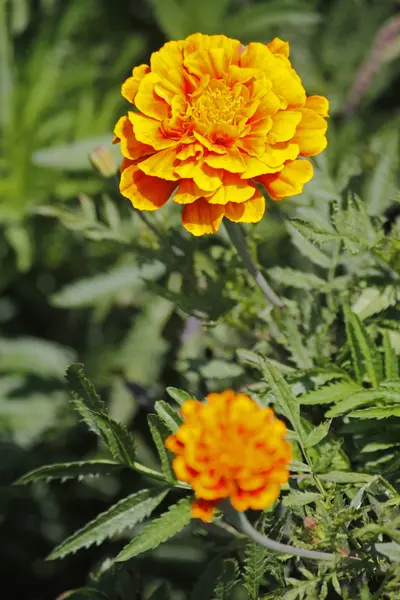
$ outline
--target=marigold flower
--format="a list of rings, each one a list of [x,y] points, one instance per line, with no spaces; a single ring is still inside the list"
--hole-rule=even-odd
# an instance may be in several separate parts
[[[150,66],[141,65],[133,69],[132,76],[122,85],[122,94],[137,109],[120,118],[115,129],[115,141],[120,141],[122,154],[120,191],[139,210],[156,210],[166,203],[174,191],[173,201],[183,205],[182,220],[184,227],[194,235],[216,233],[224,216],[235,222],[258,223],[265,211],[265,199],[254,183],[259,182],[274,201],[300,193],[313,174],[312,163],[301,158],[318,154],[325,148],[328,110],[328,100],[321,96],[307,97],[300,78],[290,64],[288,43],[276,38],[270,44],[252,43],[245,47],[239,41],[220,35],[193,34],[183,41],[170,41],[151,56]]]
[[[248,396],[242,393],[235,394],[231,389],[221,393],[209,393],[206,404],[196,400],[188,400],[182,405],[181,412],[184,421],[175,434],[168,437],[165,443],[166,447],[176,455],[173,461],[173,468],[177,478],[190,484],[195,492],[196,498],[192,505],[192,516],[209,522],[217,505],[223,498],[228,498],[235,509],[242,512],[248,509],[263,509],[271,505],[279,495],[281,485],[287,482],[289,476],[288,465],[292,458],[291,445],[284,439],[287,431],[284,422],[276,418],[271,408],[262,408]]]

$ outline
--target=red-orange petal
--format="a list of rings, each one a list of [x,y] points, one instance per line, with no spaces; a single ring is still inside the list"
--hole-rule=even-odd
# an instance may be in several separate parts
[[[287,162],[284,167],[279,173],[273,174],[269,174],[258,177],[257,179],[266,189],[271,199],[276,200],[280,200],[301,193],[305,184],[313,178],[313,167],[310,161],[298,159],[296,160]]]
[[[217,232],[224,216],[224,206],[213,204],[211,206],[205,198],[200,198],[194,202],[185,206],[182,212],[182,224],[189,232],[196,236],[200,236],[206,234],[211,234]]]
[[[165,204],[171,195],[176,185],[174,182],[168,181],[155,177],[150,177],[146,175],[138,169],[137,165],[133,164],[124,169],[121,174],[120,189],[121,194],[129,199],[134,207],[139,210],[146,210],[151,211],[156,210]]]
[[[230,220],[234,222],[255,223],[260,221],[264,215],[266,206],[264,197],[257,189],[253,197],[245,202],[239,203],[228,202],[225,206],[225,216]]]

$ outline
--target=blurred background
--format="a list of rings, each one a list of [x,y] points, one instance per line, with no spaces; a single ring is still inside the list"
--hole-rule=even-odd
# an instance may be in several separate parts
[[[199,392],[241,382],[243,371],[233,360],[235,347],[252,341],[239,327],[243,315],[235,315],[236,322],[221,319],[216,327],[200,328],[194,317],[197,307],[189,302],[180,306],[173,294],[159,295],[167,269],[157,258],[157,248],[142,223],[134,218],[126,201],[115,197],[115,182],[104,180],[90,164],[88,153],[100,144],[111,150],[112,126],[127,109],[119,88],[134,66],[143,62],[168,39],[182,39],[192,32],[223,33],[243,41],[270,41],[275,35],[291,42],[291,58],[309,94],[328,96],[331,106],[328,150],[318,159],[316,176],[303,195],[278,208],[291,215],[297,206],[324,206],[350,184],[359,191],[371,215],[379,215],[396,200],[395,180],[399,154],[400,4],[397,0],[19,0],[0,0],[0,517],[0,562],[3,568],[2,589],[11,589],[13,599],[50,600],[69,589],[85,585],[89,571],[121,545],[117,540],[60,561],[46,563],[45,558],[55,544],[127,493],[142,485],[132,475],[109,479],[36,485],[31,488],[9,487],[23,473],[45,463],[77,460],[99,454],[94,439],[71,413],[63,380],[67,364],[79,360],[107,402],[114,417],[130,425],[137,435],[140,457],[150,466],[156,461],[150,450],[145,417],[155,400],[165,396],[165,388],[170,385]],[[196,578],[210,556],[200,536],[193,544],[180,538],[135,563],[148,581],[168,575],[178,593]],[[265,266],[288,262],[296,267],[297,255],[287,256],[286,231],[274,210],[256,229]],[[218,238],[199,240],[200,254],[185,247],[173,209],[165,209],[159,225],[175,232],[174,238],[185,250],[188,269],[195,267],[197,282],[207,275],[207,251],[217,260],[222,247]],[[220,301],[204,296],[202,307],[212,323],[230,306],[222,303],[221,289],[214,290]]]

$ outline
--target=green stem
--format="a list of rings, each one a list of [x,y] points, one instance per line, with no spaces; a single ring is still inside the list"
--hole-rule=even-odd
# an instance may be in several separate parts
[[[242,260],[244,265],[267,300],[275,306],[281,308],[285,305],[269,285],[259,269],[254,262],[247,247],[245,240],[239,225],[232,222],[227,219],[224,219],[224,223],[231,242],[233,244]]]
[[[245,513],[236,511],[229,503],[224,503],[223,509],[235,526],[238,529],[262,546],[272,551],[299,557],[310,559],[329,561],[340,558],[339,556],[332,553],[311,550],[299,548],[275,541],[260,533],[253,527],[246,517]],[[360,559],[352,557],[345,557],[350,560],[359,561]]]
[[[167,484],[171,485],[171,481],[168,480],[163,474],[135,461],[132,466],[134,470],[144,475],[152,478]],[[174,487],[176,487],[187,490],[191,490],[191,487],[187,484],[183,482],[173,482]]]

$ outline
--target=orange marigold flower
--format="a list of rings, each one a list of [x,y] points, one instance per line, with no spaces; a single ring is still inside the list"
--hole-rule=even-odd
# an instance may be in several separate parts
[[[301,192],[305,183],[313,177],[312,163],[302,158],[318,154],[325,148],[328,111],[328,101],[322,96],[307,97],[300,78],[290,64],[288,43],[276,38],[270,44],[254,43],[244,47],[239,41],[220,35],[193,34],[183,41],[170,41],[151,56],[150,65],[137,66],[122,87],[122,95],[137,109],[120,118],[115,129],[115,141],[120,141],[123,157],[120,191],[139,210],[155,210],[165,204],[174,190],[173,201],[183,205],[182,220],[184,227],[194,235],[216,233],[224,216],[234,222],[258,223],[265,211],[265,199],[254,183],[259,182],[275,201]]]
[[[287,431],[284,422],[276,418],[271,408],[262,408],[248,396],[242,393],[235,394],[231,389],[221,393],[209,393],[206,404],[196,400],[188,400],[182,405],[181,412],[184,421],[175,434],[168,437],[165,444],[167,448],[176,455],[173,461],[173,466],[176,477],[180,480],[189,483],[195,492],[196,498],[192,505],[192,516],[209,522],[217,505],[223,498],[228,498],[235,509],[242,512],[248,509],[263,509],[271,505],[279,495],[281,485],[287,482],[289,476],[288,465],[292,458],[291,445],[284,439]]]

